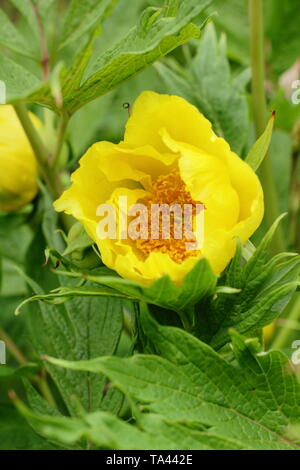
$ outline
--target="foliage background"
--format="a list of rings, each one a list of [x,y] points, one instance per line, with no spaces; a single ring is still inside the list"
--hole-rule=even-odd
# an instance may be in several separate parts
[[[280,349],[289,357],[293,352],[292,341],[299,338],[299,299],[295,293],[299,276],[299,259],[270,258],[267,253],[268,237],[246,267],[239,269],[239,253],[226,274],[218,282],[219,298],[212,301],[217,283],[205,265],[188,280],[196,288],[184,291],[202,314],[192,333],[197,340],[180,328],[180,319],[169,311],[181,308],[180,297],[173,306],[168,297],[159,299],[156,292],[142,292],[136,287],[135,298],[143,302],[142,314],[138,315],[122,283],[118,281],[99,286],[95,278],[85,285],[85,295],[96,286],[101,295],[84,297],[69,293],[79,282],[56,274],[50,268],[65,248],[63,238],[56,231],[59,221],[51,206],[51,197],[44,186],[37,200],[18,214],[0,214],[1,289],[0,336],[8,343],[8,366],[0,366],[0,449],[114,448],[127,449],[134,444],[140,448],[293,448],[299,441],[299,386],[296,375],[287,374],[290,366],[283,352],[273,351],[263,356],[257,340],[243,339],[240,335],[260,337],[259,329],[277,318],[275,333],[265,350]],[[192,38],[127,81],[120,80],[113,89],[85,104],[85,94],[79,95],[82,104],[68,124],[65,143],[60,153],[60,171],[63,184],[68,184],[68,176],[91,143],[101,140],[120,141],[128,115],[123,103],[133,103],[142,90],[179,94],[196,105],[212,122],[217,134],[225,137],[240,156],[245,159],[255,139],[249,45],[249,20],[246,0],[213,0],[205,12],[182,22],[203,25],[202,38]],[[59,119],[52,111],[37,104],[57,104],[61,90],[76,107],[75,83],[79,78],[72,68],[87,76],[99,67],[103,53],[124,37],[140,20],[142,13],[148,6],[177,8],[190,2],[149,0],[105,2],[114,9],[101,20],[101,35],[89,16],[95,2],[89,0],[85,11],[65,24],[69,1],[38,1],[50,56],[51,73],[46,84],[41,83],[40,45],[35,20],[26,10],[27,1],[0,1],[0,78],[9,82],[13,104],[25,95],[30,108],[47,123],[45,142],[52,147]],[[281,224],[281,251],[299,251],[299,213],[291,207],[291,178],[298,178],[295,194],[299,198],[299,171],[291,168],[292,156],[299,153],[299,137],[296,131],[300,113],[300,105],[291,104],[291,81],[299,79],[300,11],[297,0],[264,1],[266,73],[265,89],[269,108],[277,113],[270,151],[273,175],[278,199],[278,214],[289,210],[289,216]],[[90,244],[80,232],[70,257],[60,259],[64,268],[76,272],[72,263],[95,256]],[[71,290],[59,291],[54,303],[28,303],[19,317],[13,314],[20,302],[34,294],[45,295],[61,285]],[[40,360],[41,353],[69,361],[61,366]],[[238,300],[219,289],[225,285],[243,291]],[[271,223],[266,221],[251,240],[257,245]],[[115,289],[123,294],[117,300],[109,298],[105,289]],[[53,249],[48,267],[43,266],[45,247]],[[90,40],[93,35],[93,53],[87,66],[86,61]],[[150,311],[163,327],[150,317],[145,301],[150,304]],[[152,25],[146,22],[141,27],[145,34]],[[131,357],[133,350],[150,354]],[[163,290],[172,293],[172,286],[166,283]],[[179,17],[174,16],[173,28],[178,27]],[[171,387],[174,392],[166,394],[165,386]],[[122,376],[121,369],[129,371],[127,377]],[[3,14],[12,19],[9,26]],[[231,326],[240,333],[228,331]],[[227,346],[233,344],[234,354]],[[12,63],[23,69],[13,68]]]

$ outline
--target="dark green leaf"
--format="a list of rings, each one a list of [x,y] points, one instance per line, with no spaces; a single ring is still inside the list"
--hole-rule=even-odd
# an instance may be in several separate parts
[[[300,392],[300,384],[290,365],[287,357],[277,351],[262,354],[255,349],[249,349],[243,338],[233,332],[234,350],[238,341],[237,358],[242,364],[230,364],[207,345],[178,328],[160,326],[144,311],[144,329],[159,350],[162,357],[147,355],[137,355],[128,359],[121,359],[113,357],[101,358],[78,363],[49,358],[52,364],[77,370],[85,370],[106,374],[126,395],[140,403],[140,411],[154,413],[173,423],[185,424],[187,436],[191,428],[204,430],[204,436],[199,436],[197,448],[203,448],[209,436],[215,440],[214,447],[218,448],[265,449],[297,449],[300,445],[300,436],[293,442],[289,439],[291,427],[299,425],[300,410],[299,406]],[[247,351],[241,362],[242,347]]]

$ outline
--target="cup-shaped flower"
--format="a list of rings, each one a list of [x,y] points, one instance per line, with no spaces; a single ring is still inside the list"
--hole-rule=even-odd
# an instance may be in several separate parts
[[[143,92],[136,101],[126,127],[124,140],[117,144],[102,142],[94,144],[80,160],[80,167],[72,174],[72,184],[55,203],[55,209],[72,215],[82,223],[90,236],[98,245],[104,264],[118,272],[123,277],[147,285],[164,275],[168,275],[175,283],[179,283],[200,258],[206,257],[215,273],[222,272],[235,253],[237,236],[244,242],[252,235],[262,220],[264,209],[262,188],[258,178],[252,169],[230,149],[228,143],[213,132],[211,123],[193,106],[180,97],[147,92]],[[150,207],[171,207],[174,203],[180,208],[191,207],[192,232],[195,237],[175,237],[175,213],[170,213],[170,237],[164,237],[160,226],[154,238],[153,233],[162,220],[161,214],[154,223],[149,215]],[[123,202],[126,198],[127,207],[137,204],[148,209],[148,233],[141,229],[144,220],[139,219],[140,236],[124,236],[124,218],[116,217],[124,212]],[[99,237],[98,227],[104,212],[98,210],[101,203],[114,208],[116,228],[112,237]],[[202,212],[203,230],[194,230],[199,215],[197,207],[205,208]],[[129,212],[127,222],[136,222]],[[191,242],[195,248],[190,248]]]
[[[14,110],[12,106],[8,105],[1,105],[0,108],[0,210],[5,211],[15,211],[20,209],[30,202],[35,196],[38,190],[37,177],[37,163],[33,151]],[[30,113],[31,120],[38,129],[41,124],[37,117]]]

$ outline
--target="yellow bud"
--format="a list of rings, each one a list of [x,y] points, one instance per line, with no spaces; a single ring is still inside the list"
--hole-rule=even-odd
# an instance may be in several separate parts
[[[268,325],[263,328],[263,333],[264,341],[268,344],[274,335],[275,329],[275,324],[274,322]]]
[[[7,211],[15,211],[20,209],[30,202],[35,196],[38,190],[37,179],[37,165],[33,151],[15,112],[13,107],[9,105],[1,105],[0,108],[0,210]],[[40,128],[41,124],[37,117],[30,113],[31,119],[36,128]]]

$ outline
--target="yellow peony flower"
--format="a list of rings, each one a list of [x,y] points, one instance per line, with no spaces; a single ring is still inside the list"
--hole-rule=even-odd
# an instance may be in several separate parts
[[[147,92],[142,93],[136,101],[126,127],[124,140],[118,144],[103,142],[95,143],[80,160],[80,168],[72,174],[72,184],[55,203],[56,210],[66,212],[82,222],[89,235],[98,245],[104,264],[118,272],[122,277],[147,285],[166,274],[178,284],[200,258],[206,257],[215,273],[222,272],[235,253],[237,236],[244,243],[260,225],[264,211],[262,187],[254,171],[232,151],[225,140],[216,136],[212,130],[211,123],[193,106],[180,97]],[[196,251],[186,250],[184,240],[166,240],[98,239],[97,226],[99,219],[95,214],[100,203],[111,203],[118,209],[119,196],[127,196],[129,203],[169,203],[203,203],[205,207],[204,220],[204,242],[202,248]]]
[[[0,210],[7,211],[15,211],[20,209],[28,203],[35,197],[38,188],[37,183],[37,166],[34,154],[12,105],[1,105],[0,108]],[[36,128],[40,127],[40,122],[37,117],[31,114],[31,118]]]

